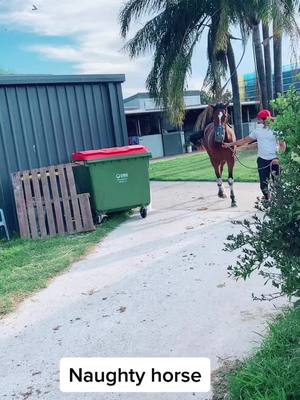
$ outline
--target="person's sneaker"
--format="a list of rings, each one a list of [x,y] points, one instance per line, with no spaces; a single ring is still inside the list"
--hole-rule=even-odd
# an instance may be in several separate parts
[[[257,200],[260,201],[269,201],[270,199],[268,195],[268,197],[264,196],[259,197],[261,196],[257,196]]]

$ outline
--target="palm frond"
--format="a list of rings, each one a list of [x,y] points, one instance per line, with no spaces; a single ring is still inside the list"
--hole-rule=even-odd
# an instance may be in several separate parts
[[[207,55],[209,64],[204,82],[203,87],[210,89],[216,98],[221,97],[221,87],[222,89],[221,79],[226,76],[227,66],[227,61],[226,54],[227,50],[228,32],[228,28],[226,29],[220,28],[220,26],[224,21],[224,16],[222,11],[218,12],[211,19],[211,26],[208,34],[207,43]],[[226,26],[228,27],[228,21],[226,21]]]
[[[270,20],[271,19],[275,20],[276,29],[281,33],[286,32],[293,35],[299,36],[300,32],[295,16],[296,12],[297,5],[299,5],[300,1],[290,0],[272,0]]]
[[[165,20],[162,12],[149,21],[139,30],[137,32],[134,37],[125,44],[124,49],[128,52],[130,57],[134,58],[150,50],[155,50],[158,42],[164,33],[167,28],[165,25]]]
[[[199,15],[195,15],[195,8],[186,8],[186,2],[193,3],[198,6],[198,13],[200,8],[196,0],[186,0],[174,5],[170,5],[159,15],[160,21],[160,29],[155,31],[155,36],[160,38],[156,41],[153,66],[148,76],[146,84],[151,96],[155,98],[157,103],[167,109],[169,116],[173,123],[180,125],[184,116],[184,91],[186,87],[187,78],[191,71],[191,61],[194,48],[203,31],[203,27],[207,18],[201,8]],[[138,42],[131,42],[131,46],[136,47]],[[148,48],[143,45],[139,50]],[[152,39],[150,39],[147,46],[149,46]],[[143,42],[139,41],[139,46]]]
[[[121,36],[125,38],[127,36],[132,20],[137,20],[143,16],[149,13],[157,13],[163,10],[167,5],[171,1],[165,0],[129,0],[120,11],[119,18],[121,29]]]
[[[160,44],[156,49],[153,66],[147,80],[147,87],[150,93],[156,100],[157,104],[161,105],[167,109],[170,119],[179,126],[184,115],[184,92],[186,85],[186,80],[188,75],[191,71],[191,61],[194,47],[197,42],[201,32],[195,29],[189,28],[181,32],[180,37],[181,41],[174,37],[174,32],[167,31],[161,38]]]
[[[291,60],[290,60],[292,64],[299,64],[299,47],[300,31],[295,15],[297,15],[297,9],[300,3],[300,1],[296,0],[273,0],[270,19],[274,20],[273,21],[273,33],[274,37],[281,36],[284,32],[288,34],[290,40],[291,52]]]

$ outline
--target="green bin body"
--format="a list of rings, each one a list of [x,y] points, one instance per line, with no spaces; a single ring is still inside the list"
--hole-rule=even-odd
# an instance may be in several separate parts
[[[73,161],[80,161],[80,165],[74,168],[75,177],[77,188],[80,193],[84,193],[89,192],[91,196],[91,206],[95,214],[104,214],[118,211],[127,210],[137,207],[145,208],[150,202],[149,165],[149,160],[151,155],[144,146],[126,146],[120,148],[102,149],[94,151],[85,151],[73,154]]]

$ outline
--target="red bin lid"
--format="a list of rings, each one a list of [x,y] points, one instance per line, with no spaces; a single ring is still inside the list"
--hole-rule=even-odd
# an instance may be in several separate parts
[[[139,145],[131,145],[133,146],[128,146],[108,148],[99,149],[95,150],[83,151],[77,152],[72,154],[72,159],[75,161],[88,161],[102,159],[110,158],[125,157],[134,155],[149,154],[148,150],[145,146]]]

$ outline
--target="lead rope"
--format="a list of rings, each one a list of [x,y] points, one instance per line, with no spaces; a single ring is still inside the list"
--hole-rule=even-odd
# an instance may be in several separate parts
[[[237,155],[236,150],[234,150],[230,147],[228,147],[232,152],[234,156],[235,160],[236,160],[245,168],[246,168],[250,170],[263,170],[269,168],[271,169],[274,160],[271,160],[271,161],[267,166],[258,168],[254,167],[250,167],[246,165],[241,161]]]

